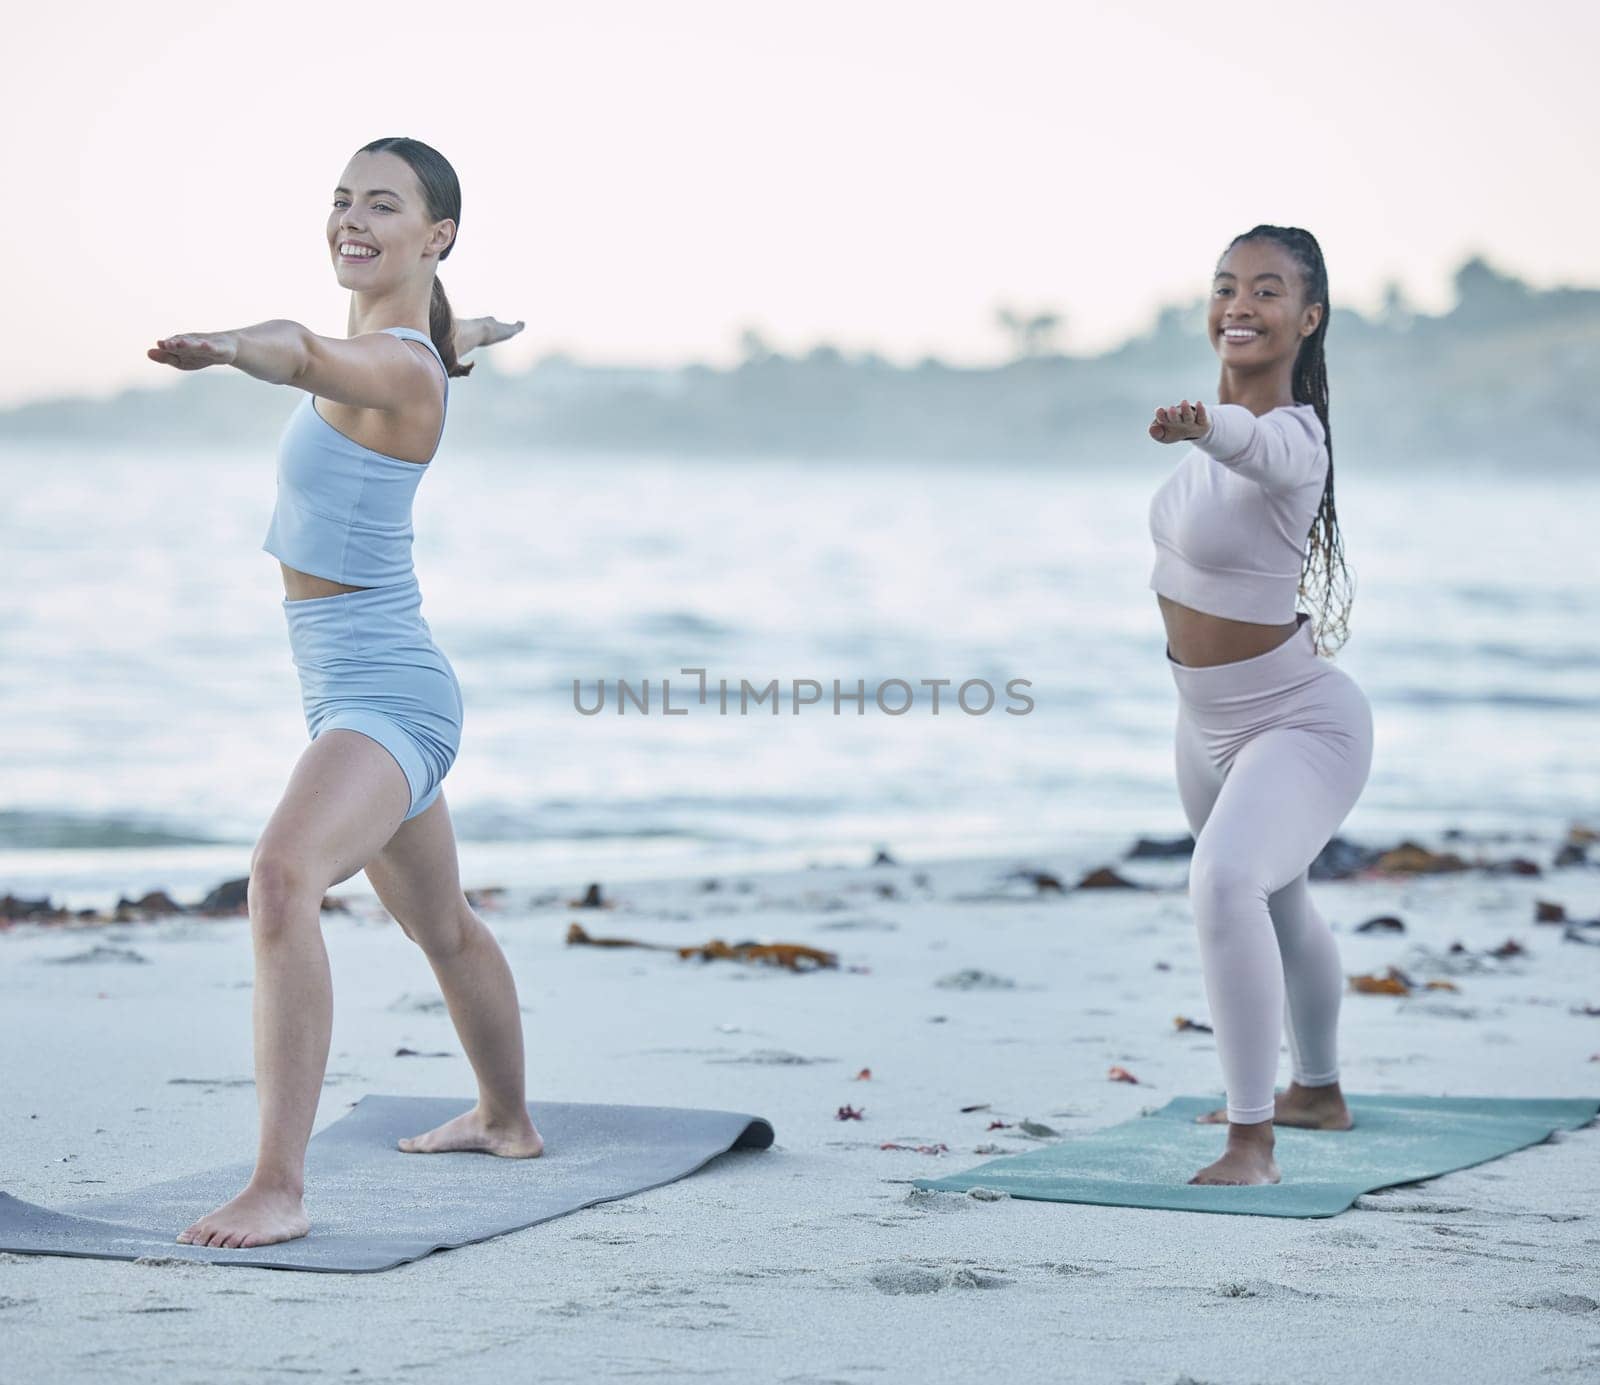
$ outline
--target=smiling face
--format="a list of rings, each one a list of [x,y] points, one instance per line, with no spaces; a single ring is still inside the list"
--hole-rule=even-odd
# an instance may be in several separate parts
[[[1223,364],[1239,369],[1278,368],[1285,361],[1292,365],[1303,339],[1315,330],[1322,317],[1321,303],[1306,305],[1303,300],[1303,273],[1290,252],[1268,238],[1242,241],[1224,255],[1214,278],[1208,313],[1208,334]]]
[[[456,230],[453,220],[432,221],[423,195],[410,165],[396,154],[384,151],[355,154],[342,174],[333,195],[326,231],[330,252],[340,286],[361,292],[381,291],[400,283],[407,276],[433,273],[439,252],[449,247]]]

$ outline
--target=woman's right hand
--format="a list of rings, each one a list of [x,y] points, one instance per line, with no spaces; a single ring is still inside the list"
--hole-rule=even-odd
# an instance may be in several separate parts
[[[1159,407],[1155,410],[1155,417],[1148,429],[1149,436],[1158,442],[1172,443],[1200,438],[1209,430],[1210,420],[1202,403],[1197,402],[1192,405],[1185,399],[1178,405]]]
[[[147,356],[158,363],[170,365],[178,369],[192,371],[215,365],[229,365],[235,362],[238,345],[236,335],[231,332],[181,334],[159,339],[156,345],[147,351]]]

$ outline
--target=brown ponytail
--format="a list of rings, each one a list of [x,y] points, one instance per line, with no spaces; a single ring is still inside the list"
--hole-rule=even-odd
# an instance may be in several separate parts
[[[455,321],[452,309],[440,279],[436,275],[432,287],[429,320],[429,330],[430,336],[444,361],[448,376],[463,376],[471,373],[474,364],[460,365],[455,353]]]

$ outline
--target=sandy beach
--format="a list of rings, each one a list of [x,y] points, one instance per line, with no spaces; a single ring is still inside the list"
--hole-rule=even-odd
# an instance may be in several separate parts
[[[1046,1124],[1058,1139],[1137,1116],[1180,1094],[1222,1093],[1211,1035],[1174,1021],[1208,1019],[1185,890],[1187,858],[1099,860],[1142,888],[1075,888],[1093,862],[1072,855],[855,866],[600,885],[611,908],[571,907],[592,881],[493,890],[490,879],[466,879],[514,966],[524,1009],[534,1115],[541,1099],[714,1107],[765,1116],[778,1132],[771,1150],[731,1153],[683,1181],[379,1274],[342,1275],[0,1254],[0,1305],[10,1380],[220,1382],[300,1377],[592,1380],[634,1378],[866,1382],[991,1378],[1143,1382],[1346,1381],[1371,1372],[1413,1382],[1594,1379],[1600,1368],[1600,1218],[1594,1126],[1474,1168],[1372,1195],[1325,1221],[1213,1215],[921,1193],[909,1181],[1037,1145],[1018,1123]],[[0,936],[0,1032],[7,1055],[4,1191],[48,1206],[248,1156],[254,1139],[248,922],[188,915],[115,925],[16,924]],[[1600,917],[1600,873],[1590,863],[1551,868],[1558,841],[1426,843],[1483,862],[1534,859],[1541,875],[1490,869],[1314,882],[1350,975],[1402,970],[1417,986],[1409,995],[1346,994],[1342,1077],[1347,1092],[1589,1096],[1600,1086],[1600,947],[1600,930],[1535,922],[1539,901],[1561,903],[1570,922]],[[368,1092],[471,1097],[474,1087],[427,967],[358,877],[335,890],[324,923],[335,980],[335,1027],[319,1129]],[[567,944],[574,921],[590,935],[669,943],[787,941],[836,953],[838,966],[802,973],[756,963]],[[1383,914],[1400,918],[1405,932],[1353,930]],[[1066,888],[1044,889],[1020,870],[1053,874]]]

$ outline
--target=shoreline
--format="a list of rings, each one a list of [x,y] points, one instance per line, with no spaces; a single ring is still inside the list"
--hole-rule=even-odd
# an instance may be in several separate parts
[[[1190,832],[1129,834],[1117,828],[1076,834],[1069,848],[1057,834],[1021,835],[1003,850],[993,841],[972,842],[966,851],[934,846],[908,852],[889,844],[804,847],[782,852],[765,849],[702,850],[691,858],[671,845],[611,839],[594,847],[568,841],[541,843],[457,841],[462,883],[469,895],[491,888],[507,890],[581,889],[597,879],[650,887],[721,876],[758,876],[791,872],[850,870],[886,851],[900,864],[933,866],[950,863],[1020,867],[1047,858],[1080,873],[1130,862],[1136,843],[1193,841]],[[0,850],[0,898],[43,899],[69,911],[112,910],[119,904],[158,892],[190,908],[213,889],[248,872],[249,846],[240,844],[127,848]],[[1400,833],[1390,842],[1339,832],[1332,840],[1378,854],[1410,842],[1438,854],[1454,852],[1469,859],[1532,862],[1546,872],[1562,869],[1562,851],[1600,866],[1600,831],[1579,817],[1567,816],[1563,829],[1477,830],[1451,825]],[[361,871],[326,891],[326,898],[347,901],[376,898]],[[8,916],[0,907],[0,934]]]

